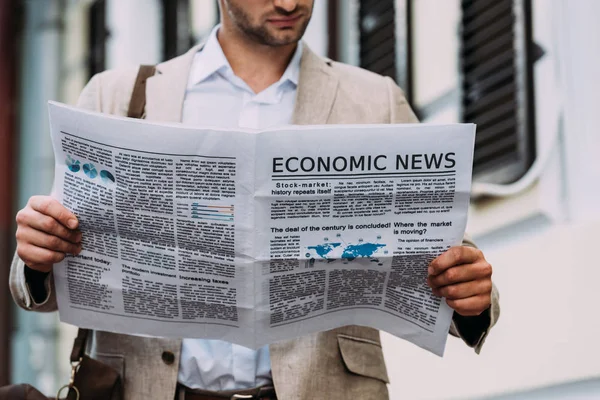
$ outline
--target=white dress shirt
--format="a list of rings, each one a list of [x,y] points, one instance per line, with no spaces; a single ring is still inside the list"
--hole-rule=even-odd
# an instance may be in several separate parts
[[[217,38],[218,25],[212,32],[202,50],[195,55],[191,68],[183,108],[182,123],[191,125],[225,127],[238,127],[259,129],[290,124],[294,108],[303,45],[299,44],[285,72],[279,81],[257,94],[240,78],[235,75],[221,48]],[[271,371],[268,345],[256,351],[234,344],[218,340],[183,339],[178,378],[179,382],[188,387],[216,391],[251,388],[271,383]]]

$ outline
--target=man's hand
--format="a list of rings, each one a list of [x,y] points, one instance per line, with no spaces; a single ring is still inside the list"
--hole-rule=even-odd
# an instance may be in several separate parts
[[[482,252],[478,249],[465,246],[456,246],[446,251],[430,263],[428,270],[428,283],[435,295],[445,297],[449,306],[462,316],[474,316],[479,315],[489,307],[491,303],[492,281],[492,266],[486,261]]]
[[[78,223],[76,216],[54,199],[48,196],[32,196],[26,207],[19,211],[16,217],[17,225],[16,237],[17,241],[17,254],[29,268],[44,272],[49,272],[54,264],[63,260],[66,253],[77,254],[81,251],[81,232],[77,231]]]

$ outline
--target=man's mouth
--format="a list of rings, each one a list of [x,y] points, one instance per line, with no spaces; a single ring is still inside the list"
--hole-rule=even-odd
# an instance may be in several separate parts
[[[299,21],[302,16],[303,15],[299,14],[298,15],[286,17],[279,17],[269,18],[267,21],[272,24],[279,28],[287,28],[292,27]]]

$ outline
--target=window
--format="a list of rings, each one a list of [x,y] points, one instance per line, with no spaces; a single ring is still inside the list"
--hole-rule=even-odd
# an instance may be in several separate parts
[[[91,5],[88,12],[89,30],[89,42],[88,73],[89,77],[105,70],[106,68],[106,41],[108,36],[108,32],[106,26],[106,0],[95,0]]]
[[[475,179],[497,183],[508,183],[518,179],[530,168],[535,156],[535,140],[533,110],[533,81],[531,49],[531,5],[529,0],[462,0],[461,5],[462,14],[460,40],[461,119],[466,122],[472,122],[477,124],[473,171]]]
[[[398,65],[410,82],[411,94],[410,101],[421,120],[427,122],[472,122],[477,124],[473,169],[473,178],[477,181],[503,184],[516,181],[527,172],[535,159],[535,137],[533,83],[533,63],[539,54],[531,38],[531,0],[406,0],[409,4],[404,12],[397,6],[403,1],[397,0],[396,11],[397,15],[405,15],[409,33],[407,43],[412,43],[412,48],[408,47],[406,60],[410,58],[405,67]],[[399,40],[397,49],[405,45]],[[407,68],[412,65],[412,71]]]
[[[163,59],[167,60],[185,53],[193,44],[193,36],[191,27],[190,8],[189,0],[163,0],[163,41],[164,45],[163,50]]]
[[[359,5],[360,66],[376,73],[396,79],[396,38],[395,9],[394,0],[360,0]]]

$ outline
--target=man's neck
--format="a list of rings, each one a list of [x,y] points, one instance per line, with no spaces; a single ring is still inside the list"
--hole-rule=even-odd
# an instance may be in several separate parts
[[[221,25],[218,32],[217,37],[224,54],[228,61],[234,73],[244,81],[255,93],[259,93],[279,80],[284,73],[290,61],[297,46],[296,43],[278,47],[262,45],[251,40],[244,36],[233,27],[229,28]]]

